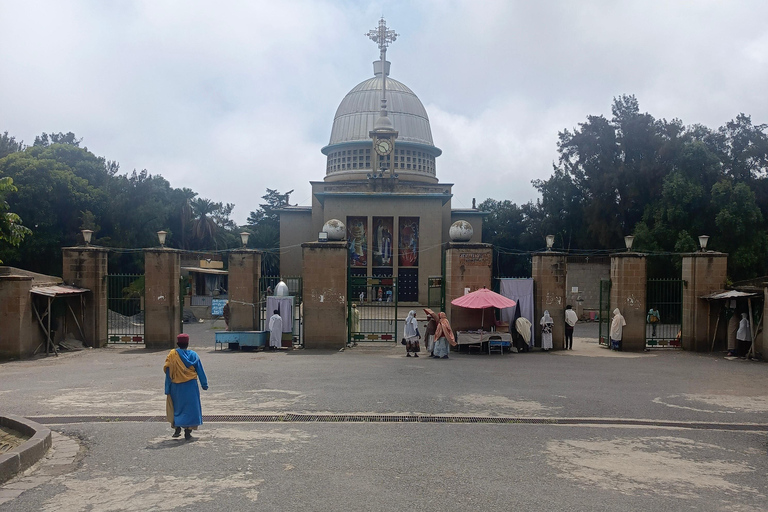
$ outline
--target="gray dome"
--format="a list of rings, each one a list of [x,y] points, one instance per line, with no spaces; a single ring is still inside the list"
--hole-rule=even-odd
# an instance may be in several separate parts
[[[380,74],[375,77],[364,81],[356,86],[344,97],[335,114],[329,145],[333,145],[359,141],[371,141],[369,132],[374,129],[374,124],[379,116],[382,84],[382,78]],[[406,86],[400,82],[389,77],[386,84],[387,90],[387,113],[398,133],[397,142],[406,142],[434,146],[427,112],[418,97]]]

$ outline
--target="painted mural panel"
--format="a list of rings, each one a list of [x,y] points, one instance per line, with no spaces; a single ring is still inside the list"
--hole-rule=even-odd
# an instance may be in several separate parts
[[[356,216],[352,217],[347,217],[347,238],[350,256],[350,266],[354,267],[367,265],[367,246],[368,242],[367,231],[367,217],[361,216]]]
[[[393,217],[373,217],[373,265],[377,267],[393,267]]]
[[[399,249],[398,253],[399,259],[399,266],[403,267],[408,266],[418,266],[419,234],[419,217],[400,217],[399,222]]]

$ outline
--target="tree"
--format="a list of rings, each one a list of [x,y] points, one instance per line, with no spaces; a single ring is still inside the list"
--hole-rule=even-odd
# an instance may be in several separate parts
[[[17,142],[14,137],[8,135],[7,131],[0,136],[0,159],[1,159],[10,154],[16,152],[21,151],[24,147],[23,141]]]
[[[283,193],[267,188],[266,193],[262,198],[266,201],[260,204],[256,211],[251,211],[247,221],[247,229],[252,235],[249,239],[249,246],[258,248],[263,251],[262,262],[262,275],[279,275],[279,258],[280,236],[279,214],[278,210],[289,205],[289,198],[293,190]]]
[[[13,184],[12,178],[8,177],[0,178],[0,243],[12,246],[17,246],[24,240],[25,236],[30,235],[32,231],[21,224],[21,218],[16,214],[10,211],[10,206],[4,197],[9,193],[16,192],[17,188]],[[0,263],[4,262],[0,258]]]

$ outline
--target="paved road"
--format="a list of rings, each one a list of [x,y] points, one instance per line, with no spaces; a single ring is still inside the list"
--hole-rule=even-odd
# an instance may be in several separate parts
[[[596,345],[589,324],[578,331],[573,352],[496,355],[452,355],[451,360],[407,359],[401,346],[365,346],[338,352],[245,353],[213,350],[211,328],[206,324],[186,328],[203,360],[212,387],[202,395],[205,415],[220,415],[200,429],[192,442],[171,439],[169,425],[151,419],[164,413],[161,366],[166,352],[124,347],[68,353],[61,357],[0,364],[0,411],[39,418],[69,441],[81,444],[77,456],[52,474],[45,461],[28,475],[0,488],[0,510],[26,511],[209,510],[613,510],[765,510],[768,499],[768,425],[768,365],[741,360],[727,361],[720,355],[673,352],[633,354],[611,352]],[[328,421],[254,421],[250,418],[285,418],[284,414],[317,415]],[[406,421],[358,421],[370,415],[396,415]],[[442,422],[424,421],[438,415]],[[481,422],[464,423],[469,416]]]

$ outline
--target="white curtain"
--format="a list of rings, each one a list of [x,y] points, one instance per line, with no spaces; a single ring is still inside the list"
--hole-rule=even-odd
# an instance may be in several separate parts
[[[533,321],[534,309],[534,295],[533,290],[534,282],[532,278],[502,278],[500,281],[500,294],[517,302],[519,306],[521,315],[532,323],[531,334],[532,346],[534,341],[533,328],[539,323]],[[515,308],[506,308],[501,310],[501,321],[509,323],[510,330],[514,329],[514,320]]]

